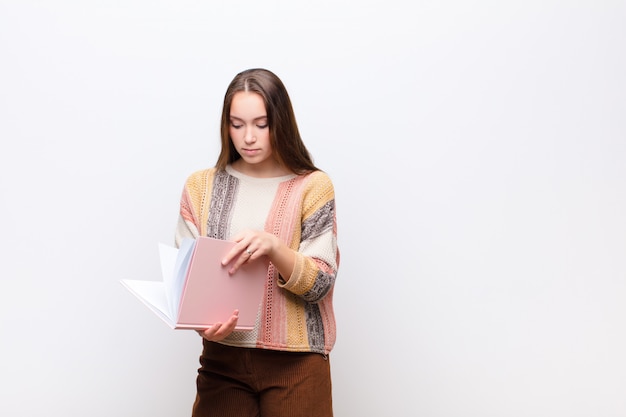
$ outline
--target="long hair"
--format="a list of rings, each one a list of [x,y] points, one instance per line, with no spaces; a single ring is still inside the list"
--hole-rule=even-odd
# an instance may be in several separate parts
[[[236,75],[229,85],[225,94],[221,119],[221,151],[216,164],[217,169],[224,170],[227,165],[241,158],[234,146],[229,133],[231,104],[234,95],[238,92],[254,92],[261,96],[265,104],[270,132],[270,142],[273,151],[272,155],[277,159],[280,164],[298,175],[318,170],[301,138],[289,95],[283,83],[275,74],[268,70],[259,68],[246,70]]]

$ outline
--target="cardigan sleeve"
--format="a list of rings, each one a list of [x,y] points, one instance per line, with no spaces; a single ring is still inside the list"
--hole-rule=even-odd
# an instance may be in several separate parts
[[[308,302],[319,302],[330,292],[334,285],[339,262],[339,252],[337,244],[337,232],[334,190],[333,185],[329,177],[324,172],[315,172],[312,176],[303,194],[302,215],[302,220],[300,232],[300,242],[293,272],[287,280],[279,279],[278,285],[283,288],[301,297]]]
[[[209,210],[202,205],[207,199],[211,191],[211,181],[214,170],[210,169],[195,172],[188,177],[185,183],[180,200],[180,208],[178,220],[175,233],[175,243],[178,248],[183,238],[196,238],[202,234],[203,230],[202,222],[205,217],[204,213]]]

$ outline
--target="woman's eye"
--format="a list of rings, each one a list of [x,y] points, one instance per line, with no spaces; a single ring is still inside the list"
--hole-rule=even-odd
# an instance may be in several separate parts
[[[260,124],[256,126],[259,127],[257,128],[264,129],[268,127],[268,124]]]
[[[231,126],[235,129],[239,129],[244,125],[239,124],[231,123]]]

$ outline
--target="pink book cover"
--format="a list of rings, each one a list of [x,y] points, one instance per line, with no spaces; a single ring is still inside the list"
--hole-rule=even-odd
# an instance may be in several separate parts
[[[207,329],[217,322],[224,322],[229,319],[235,309],[239,310],[239,316],[236,328],[242,330],[254,328],[264,293],[267,276],[268,261],[261,259],[246,263],[233,274],[229,274],[230,265],[222,266],[221,260],[235,244],[234,242],[214,239],[207,237],[200,237],[196,239],[183,239],[179,248],[159,244],[163,281],[154,281],[122,279],[120,283],[173,329]]]
[[[219,240],[207,237],[198,237],[195,242],[179,306],[177,325],[182,328],[207,328],[217,322],[224,322],[230,317],[235,309],[239,309],[238,329],[252,329],[255,323],[264,292],[267,274],[268,262],[260,259],[244,264],[232,276],[228,271],[231,265],[221,266],[221,260],[235,244],[234,242]]]

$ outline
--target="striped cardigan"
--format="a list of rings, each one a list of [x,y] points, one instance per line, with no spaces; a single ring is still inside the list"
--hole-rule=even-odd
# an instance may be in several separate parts
[[[339,263],[334,192],[330,178],[321,170],[309,174],[295,176],[280,183],[265,224],[265,231],[275,235],[296,252],[295,267],[290,277],[282,277],[270,262],[264,296],[257,317],[257,322],[254,331],[235,331],[221,343],[232,346],[261,348],[288,351],[328,354],[333,347],[336,339],[336,326],[332,302],[334,284]],[[186,181],[181,198],[179,220],[176,232],[176,245],[185,237],[209,236],[220,239],[227,239],[228,224],[238,188],[239,179],[229,173],[213,168],[192,173]]]

